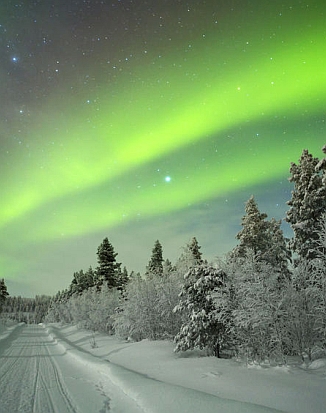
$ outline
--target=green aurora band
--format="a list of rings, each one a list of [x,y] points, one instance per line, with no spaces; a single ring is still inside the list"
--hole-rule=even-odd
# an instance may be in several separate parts
[[[244,38],[243,44],[248,44],[248,52],[240,56],[227,46],[221,48],[215,37],[208,33],[203,40],[193,43],[189,51],[164,57],[133,67],[132,74],[119,73],[115,85],[107,85],[104,79],[101,91],[87,104],[88,97],[81,94],[68,98],[62,90],[49,102],[46,110],[40,114],[40,124],[35,126],[30,158],[16,151],[13,155],[10,173],[1,178],[2,196],[0,223],[4,233],[20,234],[21,243],[53,241],[63,235],[71,237],[114,226],[141,216],[147,217],[182,209],[191,204],[217,197],[242,187],[269,182],[277,178],[286,178],[290,160],[305,147],[317,152],[322,145],[324,137],[317,134],[310,142],[298,129],[298,136],[276,136],[281,130],[276,126],[270,127],[269,137],[254,142],[255,152],[246,151],[249,137],[233,141],[225,138],[231,131],[243,126],[250,134],[256,125],[269,125],[280,122],[291,124],[302,122],[302,114],[308,120],[326,108],[326,77],[325,30],[324,19],[315,15],[313,28],[308,32],[298,31],[302,21],[293,22],[282,43],[271,40],[265,54],[255,46],[254,32]],[[212,153],[205,159],[210,168],[200,166],[194,148],[205,145],[214,138],[217,152]],[[165,183],[163,174],[155,176],[155,165],[170,161],[171,182]],[[3,243],[8,243],[2,235]]]

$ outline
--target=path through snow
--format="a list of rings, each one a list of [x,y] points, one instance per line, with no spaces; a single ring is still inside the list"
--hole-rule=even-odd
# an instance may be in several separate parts
[[[169,343],[163,342],[151,343],[146,341],[139,343],[125,343],[104,335],[97,335],[98,346],[94,349],[90,348],[89,332],[77,331],[72,327],[20,325],[7,336],[0,336],[0,413],[183,413],[255,413],[306,412],[305,406],[297,410],[298,405],[306,404],[312,413],[324,413],[324,394],[325,376],[312,376],[303,372],[296,375],[280,373],[263,374],[239,368],[231,361],[208,358],[202,359],[182,359],[174,357]],[[301,394],[308,384],[309,379],[309,397],[301,398]],[[277,385],[279,380],[284,393]],[[283,402],[277,399],[282,395]]]
[[[0,342],[0,413],[105,413],[111,411],[112,400],[105,391],[102,377],[86,370],[83,365],[79,366],[74,360],[69,357],[63,347],[58,345],[42,326],[29,325],[29,326],[22,325],[17,327],[10,336]],[[118,403],[131,412],[138,412],[142,411],[127,398],[125,403],[118,399]],[[120,395],[116,388],[115,394]]]

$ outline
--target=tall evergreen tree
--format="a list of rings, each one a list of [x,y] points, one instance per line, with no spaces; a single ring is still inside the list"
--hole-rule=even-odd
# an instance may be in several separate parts
[[[269,222],[267,219],[267,213],[260,213],[257,203],[252,195],[247,202],[245,208],[246,215],[242,219],[242,229],[236,236],[240,242],[230,255],[237,258],[246,257],[248,251],[253,252],[257,259],[272,265],[275,270],[287,277],[289,276],[288,263],[290,259],[290,253],[287,247],[286,240],[280,227],[282,222],[272,218]]]
[[[165,276],[169,276],[175,269],[175,267],[174,267],[169,259],[166,259],[163,263],[163,273]]]
[[[200,250],[202,248],[199,245],[197,240],[196,237],[193,237],[190,242],[190,243],[187,244],[187,247],[190,253],[190,258],[194,265],[199,265],[203,262],[202,258],[202,254]]]
[[[124,291],[127,283],[128,283],[129,279],[129,275],[126,267],[124,265],[123,269],[120,272],[118,276],[117,283],[117,287],[120,291]]]
[[[220,269],[214,268],[203,263],[202,264],[192,267],[185,276],[185,282],[179,295],[180,299],[179,303],[173,311],[182,313],[184,317],[184,322],[179,332],[175,338],[176,346],[175,351],[184,351],[190,349],[198,348],[202,349],[206,347],[213,351],[215,356],[220,357],[220,348],[224,341],[225,329],[223,321],[222,309],[216,297],[220,290],[224,288],[226,278],[226,274]]]
[[[261,253],[265,252],[268,247],[268,241],[266,238],[266,234],[268,230],[268,224],[266,220],[268,214],[259,212],[258,206],[253,196],[252,195],[246,203],[245,208],[246,213],[242,219],[242,230],[237,234],[236,238],[240,241],[239,245],[235,248],[235,254],[238,256],[245,256],[248,249],[253,250],[256,255],[260,255]]]
[[[95,284],[100,291],[102,285],[105,284],[110,288],[117,287],[119,283],[119,280],[121,272],[121,263],[116,262],[116,256],[118,255],[114,250],[112,245],[106,237],[103,241],[98,248],[97,252],[98,260],[98,266],[96,269]]]
[[[148,277],[155,276],[162,276],[163,274],[163,251],[162,246],[159,241],[157,239],[152,250],[152,254],[149,262],[146,268],[146,276]]]
[[[82,269],[78,272],[74,272],[73,279],[69,288],[69,291],[70,295],[76,294],[80,294],[84,291],[93,286],[94,286],[94,273],[92,267],[90,267],[85,273]]]
[[[176,263],[176,268],[177,272],[184,276],[192,267],[203,264],[202,254],[200,250],[201,248],[195,236],[186,245],[183,249],[183,251]]]
[[[303,150],[298,164],[292,163],[290,170],[291,176],[288,180],[294,184],[294,188],[291,200],[287,203],[290,207],[287,213],[286,220],[293,228],[294,236],[290,243],[292,250],[303,258],[311,259],[315,258],[318,247],[317,243],[320,217],[326,210],[326,162],[324,158],[321,162],[318,158],[313,157],[307,150]],[[326,152],[326,147],[324,146],[322,151]]]
[[[7,290],[7,287],[3,278],[1,279],[0,280],[0,311],[2,310],[2,306],[6,299],[9,294]]]

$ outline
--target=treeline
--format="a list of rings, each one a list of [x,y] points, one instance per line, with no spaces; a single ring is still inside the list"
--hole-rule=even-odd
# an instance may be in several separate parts
[[[10,320],[19,322],[32,323],[39,323],[43,321],[45,317],[48,312],[49,307],[52,297],[43,295],[32,298],[27,298],[19,296],[7,296],[3,303],[2,307],[2,311],[1,318],[4,320]]]
[[[97,252],[98,268],[75,273],[70,286],[52,299],[47,316],[48,321],[75,323],[80,326],[135,340],[167,338],[174,339],[176,352],[196,348],[205,348],[217,357],[226,352],[260,362],[267,360],[286,363],[287,357],[291,355],[312,358],[324,354],[326,343],[326,160],[313,157],[308,151],[304,150],[298,163],[291,164],[289,181],[294,185],[285,220],[290,224],[293,230],[293,238],[285,239],[280,222],[260,211],[253,196],[247,201],[240,231],[236,236],[239,244],[223,258],[214,263],[209,263],[203,259],[198,242],[195,237],[185,246],[181,255],[175,263],[163,259],[163,249],[159,241],[155,242],[145,274],[128,274],[116,260],[117,254],[108,239],[104,239]]]

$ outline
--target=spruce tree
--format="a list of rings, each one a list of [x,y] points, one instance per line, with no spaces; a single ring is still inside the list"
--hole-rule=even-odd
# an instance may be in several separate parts
[[[79,271],[74,273],[72,282],[71,283],[69,289],[69,294],[71,295],[76,294],[80,294],[84,291],[93,286],[94,286],[94,273],[91,267],[85,272],[82,270]]]
[[[183,277],[192,267],[203,264],[202,254],[200,250],[201,249],[195,236],[186,245],[183,249],[183,251],[176,263],[176,269],[179,274]]]
[[[166,276],[168,276],[175,271],[175,267],[174,267],[169,259],[166,259],[163,263],[163,274]]]
[[[252,195],[246,203],[245,208],[246,213],[242,219],[242,230],[238,233],[236,237],[240,242],[239,246],[235,250],[236,255],[241,256],[245,256],[247,251],[249,248],[255,252],[255,254],[259,255],[267,250],[267,244],[266,233],[268,230],[268,225],[266,221],[267,215],[266,213],[261,213],[258,208],[258,206],[253,196]]]
[[[120,271],[118,276],[117,283],[117,287],[120,291],[124,291],[127,283],[128,283],[129,279],[129,275],[126,267],[124,266],[122,271]]]
[[[99,291],[102,285],[104,284],[111,288],[118,286],[121,272],[121,263],[116,262],[116,256],[118,255],[114,250],[112,245],[106,237],[98,248],[97,252],[98,260],[98,267],[96,268],[96,272],[95,283]]]
[[[203,262],[202,257],[202,253],[200,252],[201,246],[199,246],[198,242],[196,238],[197,237],[193,237],[190,242],[190,243],[187,244],[187,247],[190,253],[190,258],[194,265],[199,265]]]
[[[288,278],[289,274],[288,265],[290,258],[290,253],[287,247],[286,240],[281,229],[281,220],[278,221],[273,218],[268,222],[266,213],[261,213],[253,196],[251,196],[247,202],[245,208],[246,215],[242,219],[242,230],[238,233],[236,237],[240,242],[238,246],[231,252],[231,257],[236,258],[246,258],[248,251],[253,252],[258,260],[269,264],[285,277]]]
[[[174,351],[183,351],[196,348],[202,349],[206,347],[213,351],[214,355],[220,357],[220,348],[225,339],[225,326],[223,322],[224,314],[222,314],[223,310],[220,306],[217,296],[220,296],[220,291],[225,287],[226,275],[221,269],[214,268],[202,262],[202,264],[192,267],[185,276],[185,282],[179,295],[180,299],[179,304],[175,307],[174,311],[183,314],[185,320],[179,332],[175,338],[176,347]]]
[[[3,278],[1,279],[0,280],[0,311],[1,313],[3,303],[4,303],[6,299],[9,294],[7,290],[7,287]]]
[[[152,254],[149,262],[146,268],[146,275],[147,277],[156,276],[162,276],[163,274],[163,251],[162,246],[158,240],[157,239],[152,250]]]
[[[93,268],[90,266],[86,272],[84,274],[84,278],[83,282],[84,290],[87,289],[88,289],[94,286],[94,282],[95,274]]]
[[[324,158],[321,162],[318,158],[313,157],[307,150],[303,150],[298,164],[292,163],[290,170],[291,176],[288,180],[294,184],[294,188],[291,200],[287,202],[290,208],[287,213],[286,220],[293,228],[294,236],[290,243],[292,250],[303,258],[312,259],[316,257],[319,222],[322,213],[326,211],[326,162]],[[324,146],[322,151],[326,152],[326,147]]]

